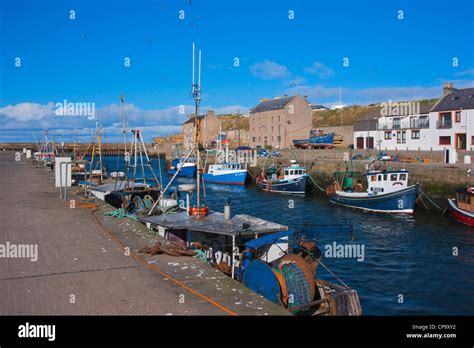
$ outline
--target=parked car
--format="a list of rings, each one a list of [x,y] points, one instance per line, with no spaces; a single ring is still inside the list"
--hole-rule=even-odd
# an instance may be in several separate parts
[[[259,149],[257,153],[257,156],[262,157],[267,157],[269,154],[267,150],[263,149]]]
[[[281,152],[279,151],[274,151],[270,153],[270,157],[282,157]]]
[[[379,154],[378,152],[377,158],[378,160],[383,161],[389,161],[391,160],[391,156],[389,155],[385,152],[380,152]]]
[[[236,148],[235,147],[235,151],[252,151],[252,148],[248,146],[240,146]]]

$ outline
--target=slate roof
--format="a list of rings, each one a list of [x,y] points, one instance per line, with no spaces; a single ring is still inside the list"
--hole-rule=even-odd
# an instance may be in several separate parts
[[[194,123],[194,120],[195,116],[191,116],[188,120],[183,123],[184,124]],[[199,115],[198,118],[200,119],[204,119],[205,115]]]
[[[295,97],[293,96],[289,97],[284,97],[276,99],[267,100],[260,103],[257,106],[250,110],[250,113],[256,113],[275,110],[279,110],[284,109],[284,107]]]
[[[474,88],[470,88],[460,89],[453,88],[448,94],[439,99],[431,111],[437,112],[442,111],[450,111],[464,109],[474,109]]]

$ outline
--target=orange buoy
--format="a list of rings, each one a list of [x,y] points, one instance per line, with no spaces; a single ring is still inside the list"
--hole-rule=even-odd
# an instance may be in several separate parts
[[[202,206],[204,207],[193,207],[189,208],[189,214],[192,215],[202,216],[206,216],[209,214],[209,210],[207,206]]]

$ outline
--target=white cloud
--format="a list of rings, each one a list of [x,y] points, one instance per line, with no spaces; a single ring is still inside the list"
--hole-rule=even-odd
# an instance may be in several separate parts
[[[266,80],[270,80],[279,78],[283,79],[291,76],[291,73],[286,66],[277,63],[266,59],[262,62],[254,63],[250,68],[250,72],[255,76],[262,79]]]
[[[26,103],[22,103],[14,105],[10,105],[0,108],[0,115],[4,115],[7,117],[16,119],[20,121],[38,120],[51,115],[54,114],[54,104],[51,102],[45,105],[34,103],[24,102]]]
[[[311,66],[304,69],[305,72],[309,74],[315,75],[318,77],[322,79],[326,79],[335,75],[334,70],[331,68],[320,62],[314,61],[312,65]]]
[[[474,67],[473,69],[472,67],[467,69],[453,74],[455,76],[473,76],[474,74]]]
[[[0,141],[33,141],[42,137],[43,130],[46,126],[50,131],[50,135],[58,141],[62,135],[65,141],[72,141],[75,127],[79,141],[88,141],[95,130],[95,120],[90,119],[86,116],[57,116],[54,111],[54,102],[45,105],[30,103],[21,103],[0,108]],[[185,105],[162,109],[143,110],[133,104],[126,104],[124,110],[126,118],[127,129],[138,128],[142,130],[144,139],[149,142],[153,137],[166,135],[180,132],[182,128],[182,123],[188,119],[188,115],[194,112],[194,105]],[[95,109],[100,123],[105,131],[104,142],[114,142],[121,141],[122,127],[120,105],[112,104]],[[234,113],[238,112],[243,113],[248,112],[248,107],[237,105],[231,105],[213,109],[211,106],[202,106],[199,111],[203,113],[212,108],[217,114]]]

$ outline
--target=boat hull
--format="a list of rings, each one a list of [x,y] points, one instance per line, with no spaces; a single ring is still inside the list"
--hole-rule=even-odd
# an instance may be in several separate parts
[[[197,170],[196,166],[184,166],[186,167],[182,167],[177,175],[179,177],[190,177],[192,178],[196,176]],[[175,168],[171,168],[168,172],[169,175],[173,175],[175,174],[177,170]]]
[[[369,211],[377,212],[413,214],[416,199],[419,191],[419,185],[414,185],[402,190],[396,192],[365,197],[358,197],[345,195],[343,196],[336,192],[329,197],[330,202],[336,204],[353,208]]]
[[[328,147],[332,147],[334,144],[334,133],[330,133],[324,135],[312,137],[310,139],[298,140],[293,140],[295,147]]]
[[[257,178],[257,184],[263,191],[276,193],[297,194],[305,194],[307,190],[308,186],[308,181],[306,176],[304,176],[294,179],[285,180],[269,181],[266,180],[260,181]]]
[[[248,180],[248,174],[245,170],[240,172],[229,173],[221,174],[214,174],[204,173],[203,178],[205,182],[214,184],[233,185],[239,185],[243,186]]]
[[[448,199],[450,215],[455,221],[462,223],[469,226],[474,226],[474,214],[470,214],[470,213],[463,210],[458,207],[455,199]]]

